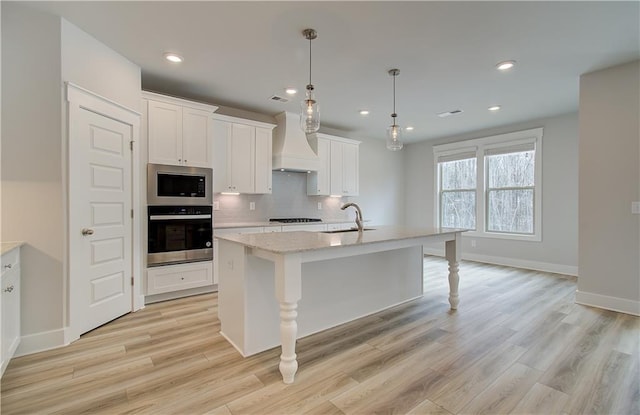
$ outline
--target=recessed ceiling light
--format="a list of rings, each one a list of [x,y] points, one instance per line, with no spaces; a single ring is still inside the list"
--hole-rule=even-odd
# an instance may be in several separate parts
[[[165,59],[171,62],[175,63],[179,63],[183,62],[184,59],[181,56],[174,53],[172,53],[168,52],[164,54]]]
[[[412,126],[408,126],[404,129],[408,131],[413,131],[414,129],[414,127]]]
[[[365,109],[359,111],[359,113],[360,115],[365,116],[370,114],[369,110],[363,110]]]
[[[493,112],[497,111],[501,109],[501,106],[497,105],[493,106],[492,106],[488,108],[489,111],[493,111]]]
[[[297,91],[295,88],[289,87],[285,89],[285,92],[289,95],[294,95],[298,92]]]
[[[505,71],[510,69],[514,67],[516,62],[513,60],[507,60],[509,61],[504,61],[497,64],[496,63],[496,68],[501,71]]]

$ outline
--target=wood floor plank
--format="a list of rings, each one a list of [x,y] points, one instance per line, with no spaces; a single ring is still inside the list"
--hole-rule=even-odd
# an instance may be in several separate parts
[[[515,363],[497,379],[460,411],[459,414],[500,414],[511,413],[521,400],[525,397],[541,375],[540,371],[518,363]]]
[[[460,264],[460,308],[451,312],[448,303],[448,263],[440,257],[424,258],[424,297],[296,341],[300,367],[294,385],[283,384],[278,368],[280,349],[275,348],[244,359],[220,334],[216,292],[152,304],[91,331],[66,347],[12,359],[2,377],[0,408],[3,414],[165,414],[262,415],[374,413],[447,414],[477,413],[626,415],[640,413],[640,318],[574,304],[576,278],[465,261]]]
[[[569,396],[552,388],[539,383],[536,383],[520,402],[517,405],[513,410],[513,413],[520,414],[558,414],[563,413],[563,410],[568,400]]]

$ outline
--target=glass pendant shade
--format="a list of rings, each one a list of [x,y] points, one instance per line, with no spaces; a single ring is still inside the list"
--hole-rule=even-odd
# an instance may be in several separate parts
[[[402,138],[402,128],[401,126],[394,124],[390,126],[387,130],[387,136],[386,143],[387,149],[392,150],[390,151],[395,151],[399,150],[403,148],[403,144],[401,140]]]
[[[301,130],[308,134],[313,133],[318,131],[320,126],[320,117],[319,106],[317,102],[314,98],[312,90],[307,89],[306,98],[301,102],[300,121]]]

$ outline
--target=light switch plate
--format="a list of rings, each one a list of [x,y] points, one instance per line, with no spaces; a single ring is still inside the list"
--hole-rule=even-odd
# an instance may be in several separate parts
[[[220,209],[219,202],[220,201],[214,201],[213,204],[213,209],[214,211],[218,211]]]
[[[633,202],[632,203],[632,214],[640,214],[640,201],[635,201]]]
[[[318,210],[322,210],[322,202],[318,202],[317,207]]]

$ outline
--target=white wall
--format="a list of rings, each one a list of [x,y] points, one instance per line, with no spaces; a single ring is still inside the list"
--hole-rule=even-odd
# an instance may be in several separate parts
[[[64,82],[69,81],[136,110],[140,104],[140,69],[102,44],[58,17],[36,11],[24,4],[2,2],[2,51],[3,55],[2,88],[2,240],[24,240],[22,272],[22,341],[18,354],[57,346],[63,344],[66,315],[66,154],[67,150]]]
[[[408,145],[405,151],[407,191],[406,202],[406,223],[412,226],[435,227],[435,190],[433,145],[453,142],[539,127],[544,127],[542,162],[542,242],[521,241],[487,238],[474,238],[477,247],[471,248],[471,237],[463,237],[463,258],[502,264],[576,275],[578,262],[577,256],[578,242],[578,114],[566,114],[560,116],[474,132],[462,135]]]
[[[3,57],[2,86],[2,224],[2,241],[19,240],[27,243],[22,249],[22,331],[25,335],[63,328],[63,317],[63,204],[61,159],[63,150],[61,138],[62,123],[61,112],[61,91],[60,20],[53,16],[33,11],[15,3],[2,2],[2,49]]]
[[[640,61],[631,63],[583,75],[580,80],[580,116],[579,165],[580,173],[579,196],[580,200],[579,219],[579,276],[576,302],[640,315],[640,215],[631,214],[631,201],[640,201]]]

